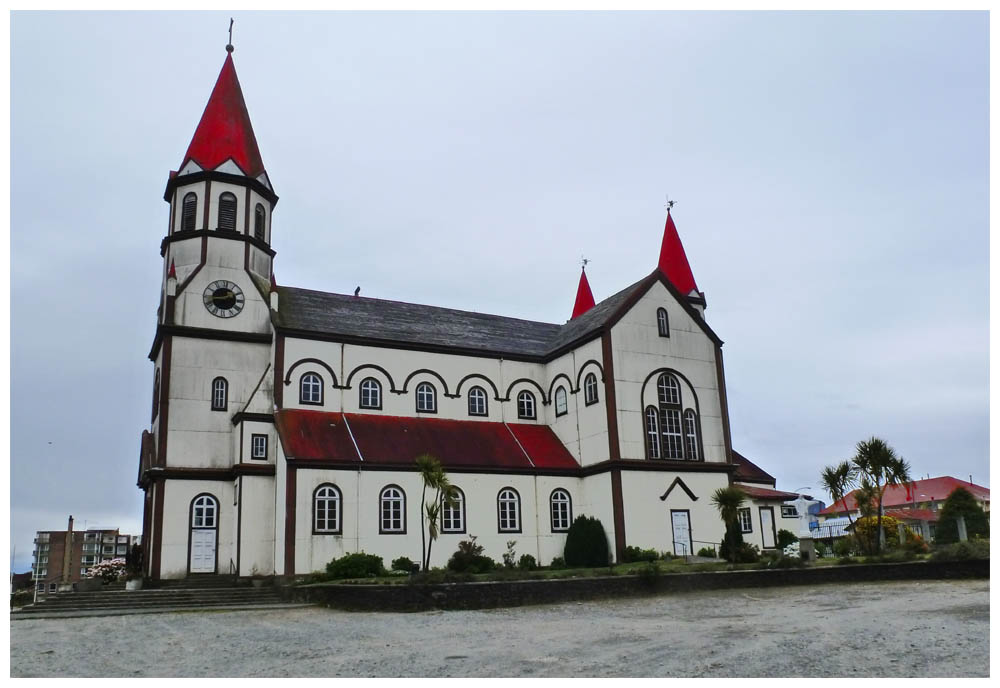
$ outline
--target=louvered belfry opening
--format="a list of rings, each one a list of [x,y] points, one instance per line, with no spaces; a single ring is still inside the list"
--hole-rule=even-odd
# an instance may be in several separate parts
[[[265,241],[265,212],[263,207],[261,204],[257,204],[255,210],[255,215],[254,234],[255,238],[261,241]]]
[[[237,199],[233,194],[226,192],[221,195],[219,201],[219,216],[218,229],[222,231],[236,232]]]
[[[197,197],[195,193],[189,193],[184,196],[182,207],[182,214],[181,231],[194,231],[195,227],[197,207]]]

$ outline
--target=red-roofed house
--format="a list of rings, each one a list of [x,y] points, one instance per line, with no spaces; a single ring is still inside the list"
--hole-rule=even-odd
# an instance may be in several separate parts
[[[733,460],[736,465],[733,482],[747,494],[749,505],[739,509],[739,519],[744,541],[758,546],[762,549],[774,549],[777,544],[777,534],[779,530],[787,530],[798,536],[808,535],[811,513],[821,503],[807,495],[777,490],[775,478],[734,449]]]

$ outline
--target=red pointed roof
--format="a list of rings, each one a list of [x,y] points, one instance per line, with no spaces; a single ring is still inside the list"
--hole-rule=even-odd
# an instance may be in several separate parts
[[[671,216],[668,210],[658,265],[659,269],[677,289],[681,294],[688,295],[692,290],[697,291],[697,287],[682,244]]]
[[[571,318],[571,320],[581,315],[594,307],[595,302],[584,268],[581,273],[576,299]]]
[[[168,278],[172,278],[176,279],[177,275],[173,258],[172,257],[168,272]]]
[[[202,169],[213,170],[231,157],[247,176],[256,177],[265,172],[231,54],[229,52],[180,168],[193,159]]]

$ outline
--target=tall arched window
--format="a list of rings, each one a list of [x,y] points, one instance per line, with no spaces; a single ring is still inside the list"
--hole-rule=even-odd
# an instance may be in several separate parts
[[[416,412],[436,413],[436,392],[434,387],[429,383],[424,382],[419,384],[416,389]]]
[[[669,337],[669,324],[667,311],[663,308],[659,308],[657,311],[657,324],[659,336],[664,337]]]
[[[218,229],[222,231],[236,232],[237,200],[235,195],[228,192],[223,192],[219,198],[218,223]]]
[[[468,395],[469,415],[476,416],[486,416],[488,412],[487,401],[487,396],[485,391],[482,387],[476,386],[470,389]]]
[[[591,373],[586,376],[584,381],[585,403],[587,405],[591,405],[597,403],[598,399],[598,392],[597,379],[595,373]]]
[[[323,402],[323,390],[322,379],[318,374],[309,372],[303,375],[300,380],[300,404],[321,405]]]
[[[194,231],[196,227],[197,203],[197,195],[192,192],[188,192],[184,197],[182,202],[181,231]]]
[[[646,434],[646,442],[648,458],[653,459],[657,459],[661,458],[660,445],[660,439],[658,417],[658,411],[655,407],[649,406],[645,412]]]
[[[686,459],[696,461],[700,460],[698,423],[696,412],[692,409],[687,409],[684,413],[684,423],[685,445]]]
[[[314,491],[314,508],[313,533],[338,534],[342,533],[341,514],[341,494],[339,488],[332,484],[322,484]]]
[[[498,528],[499,532],[520,532],[520,506],[518,493],[512,488],[508,487],[501,490],[498,495]]]
[[[258,203],[255,207],[254,220],[254,237],[261,241],[265,241],[265,223],[266,215],[263,205]]]
[[[657,383],[658,397],[660,409],[660,429],[662,437],[662,457],[668,459],[683,459],[682,429],[681,418],[681,400],[680,387],[676,378],[671,374],[665,373],[660,375]]]
[[[192,505],[191,524],[192,528],[217,528],[218,506],[218,502],[213,496],[206,494],[199,496],[193,500]]]
[[[228,384],[226,379],[222,377],[218,377],[213,380],[212,385],[211,408],[214,411],[226,411],[228,403]]]
[[[464,493],[459,488],[452,486],[450,502],[443,500],[441,507],[441,533],[465,533],[465,504]]]
[[[559,386],[556,390],[555,395],[555,406],[556,416],[561,416],[566,414],[568,409],[567,398],[567,394],[565,389],[563,386]]]
[[[381,384],[373,378],[368,377],[361,382],[359,391],[360,397],[360,408],[381,409],[382,405],[381,398]]]
[[[536,419],[536,413],[535,396],[530,392],[526,390],[519,393],[517,398],[518,418],[525,419]]]
[[[572,514],[571,499],[569,493],[565,490],[560,488],[553,491],[550,497],[551,530],[554,532],[561,532],[568,531],[572,520]]]
[[[405,510],[405,495],[402,489],[394,485],[384,487],[380,494],[380,533],[406,533]]]

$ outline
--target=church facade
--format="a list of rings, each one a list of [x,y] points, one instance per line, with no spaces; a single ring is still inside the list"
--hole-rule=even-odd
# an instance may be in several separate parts
[[[322,569],[332,558],[359,551],[420,561],[422,484],[414,459],[428,453],[440,460],[457,490],[455,502],[442,510],[431,564],[443,566],[461,540],[473,537],[498,561],[511,540],[518,555],[531,554],[543,566],[562,554],[568,526],[579,514],[600,518],[617,561],[628,544],[686,555],[721,541],[725,529],[711,501],[712,491],[730,484],[734,472],[720,339],[705,321],[705,297],[698,289],[669,211],[658,264],[632,284],[596,304],[583,273],[572,319],[561,325],[422,305],[307,290],[276,284],[271,238],[277,197],[262,161],[228,45],[228,55],[182,163],[168,178],[164,198],[171,211],[162,243],[163,273],[156,334],[149,355],[154,367],[150,427],[142,432],[138,484],[144,492],[143,538],[149,577],[155,580],[201,574],[300,575]]]

